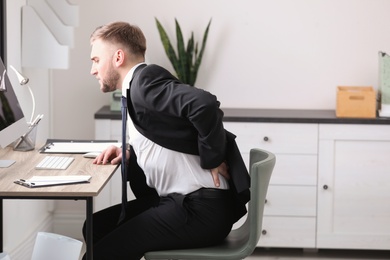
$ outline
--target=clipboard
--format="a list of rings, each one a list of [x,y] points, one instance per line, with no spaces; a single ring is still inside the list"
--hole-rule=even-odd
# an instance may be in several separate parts
[[[109,146],[112,145],[119,147],[121,147],[122,143],[115,140],[81,140],[59,139],[47,139],[46,144],[39,149],[39,153],[62,154],[83,154],[91,152],[101,152]]]
[[[65,176],[34,176],[31,178],[27,180],[22,179],[16,180],[15,179],[14,183],[30,188],[45,187],[49,186],[66,185],[72,184],[89,183],[92,176],[88,175],[67,175]]]

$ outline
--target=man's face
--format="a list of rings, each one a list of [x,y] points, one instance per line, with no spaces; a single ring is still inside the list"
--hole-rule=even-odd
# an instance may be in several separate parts
[[[100,89],[104,92],[111,92],[121,88],[120,81],[120,76],[114,65],[114,55],[115,51],[113,47],[99,39],[92,43],[91,57],[92,63],[91,74],[95,76],[98,80],[100,84]]]

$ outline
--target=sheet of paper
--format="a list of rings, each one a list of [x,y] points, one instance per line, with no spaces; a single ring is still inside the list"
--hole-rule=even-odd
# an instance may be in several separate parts
[[[80,153],[97,152],[101,152],[109,146],[114,145],[118,147],[122,147],[120,142],[54,142],[46,145],[45,148],[44,152],[47,153]]]
[[[27,181],[32,182],[60,182],[79,181],[88,181],[92,178],[91,177],[90,175],[64,175],[60,176],[34,176]]]

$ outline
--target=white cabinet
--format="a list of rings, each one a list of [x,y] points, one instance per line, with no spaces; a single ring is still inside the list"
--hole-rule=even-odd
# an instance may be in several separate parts
[[[390,249],[390,126],[384,125],[325,125],[320,125],[319,139],[318,204],[317,248],[381,249]]]
[[[259,148],[271,151],[276,154],[276,163],[271,179],[266,201],[263,222],[263,234],[257,246],[264,247],[314,248],[339,249],[373,249],[390,250],[390,119],[376,119],[368,120],[335,118],[334,111],[244,110],[229,110],[230,116],[234,114],[235,119],[224,122],[225,128],[237,135],[236,141],[248,166],[250,148]],[[120,139],[121,119],[111,119],[97,118],[95,122],[97,139]],[[120,202],[120,172],[118,171],[110,183],[100,195],[95,203],[99,209]],[[256,116],[258,113],[267,121],[272,117],[272,122],[264,122]]]
[[[277,160],[268,191],[263,223],[263,234],[258,245],[266,247],[332,248],[353,249],[390,249],[390,125],[312,124],[225,122],[225,127],[237,135],[237,142],[243,154],[245,161],[249,162],[249,149],[256,147],[268,150],[276,154]]]
[[[271,179],[265,206],[262,235],[257,246],[272,247],[287,247],[314,248],[316,234],[317,172],[318,124],[261,123],[224,122],[225,128],[237,136],[236,140],[245,161],[248,165],[250,149],[255,148],[264,149],[275,153],[277,160]]]

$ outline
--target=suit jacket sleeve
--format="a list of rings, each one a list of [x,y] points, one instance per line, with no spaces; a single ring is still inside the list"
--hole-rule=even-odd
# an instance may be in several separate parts
[[[201,167],[208,169],[214,168],[220,165],[225,159],[226,141],[226,134],[224,130],[222,121],[223,113],[219,107],[220,103],[215,96],[208,92],[188,85],[180,82],[166,70],[156,65],[150,65],[145,67],[138,73],[134,76],[131,91],[132,100],[134,107],[141,108],[148,111],[148,113],[157,113],[164,116],[182,118],[188,120],[195,129],[198,135],[197,139],[198,147],[201,163]],[[133,87],[137,88],[135,91]]]

